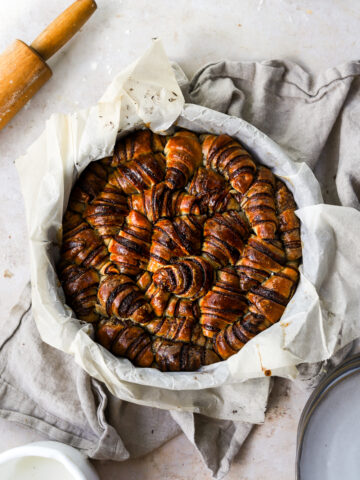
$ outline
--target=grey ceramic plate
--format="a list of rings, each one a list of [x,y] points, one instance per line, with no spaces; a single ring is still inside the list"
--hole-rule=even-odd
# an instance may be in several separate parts
[[[296,480],[360,480],[360,356],[357,355],[348,359],[327,375],[314,391],[306,404],[299,423],[297,445]]]

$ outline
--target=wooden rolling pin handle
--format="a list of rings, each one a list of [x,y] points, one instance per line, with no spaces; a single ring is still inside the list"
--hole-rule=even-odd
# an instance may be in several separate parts
[[[77,0],[56,18],[31,44],[31,48],[35,50],[45,61],[57,52],[66,42],[72,38],[74,34],[78,31],[95,11],[97,7],[95,0]]]

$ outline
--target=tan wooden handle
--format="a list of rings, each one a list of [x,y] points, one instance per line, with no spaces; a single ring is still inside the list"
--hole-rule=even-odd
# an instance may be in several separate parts
[[[95,0],[77,0],[56,18],[33,42],[31,46],[45,61],[57,52],[83,25],[94,12],[97,7]]]

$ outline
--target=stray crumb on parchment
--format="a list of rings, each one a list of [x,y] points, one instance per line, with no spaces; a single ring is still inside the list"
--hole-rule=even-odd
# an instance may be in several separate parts
[[[3,276],[6,278],[12,278],[14,274],[10,271],[7,268],[4,272]]]

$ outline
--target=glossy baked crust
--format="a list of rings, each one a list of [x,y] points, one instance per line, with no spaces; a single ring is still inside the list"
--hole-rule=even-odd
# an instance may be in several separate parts
[[[158,368],[164,371],[192,371],[227,358],[237,352],[254,336],[279,320],[294,292],[298,281],[298,265],[301,259],[300,226],[292,193],[267,167],[257,165],[241,144],[227,135],[198,135],[189,131],[181,130],[166,138],[141,129],[116,142],[113,156],[90,164],[80,177],[72,191],[63,222],[63,240],[58,273],[68,303],[80,319],[94,324],[97,341],[115,355],[128,358],[137,366]]]

